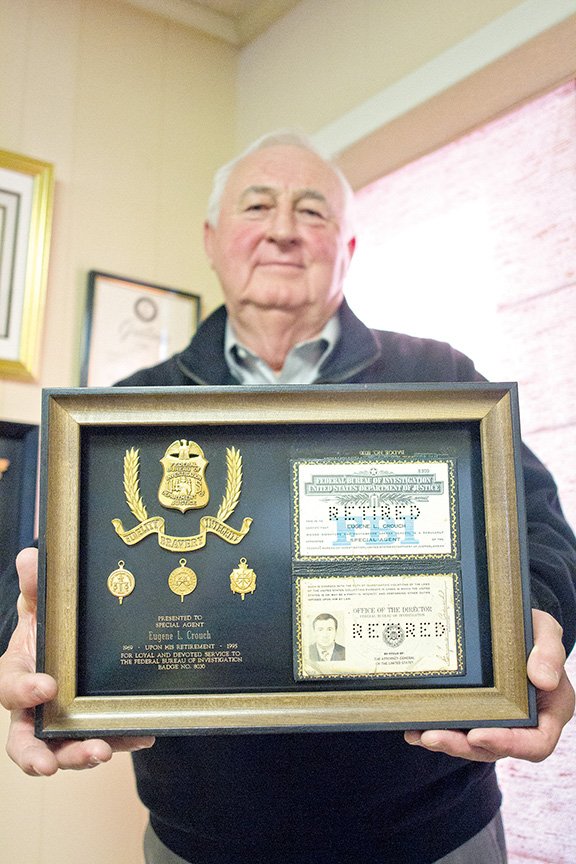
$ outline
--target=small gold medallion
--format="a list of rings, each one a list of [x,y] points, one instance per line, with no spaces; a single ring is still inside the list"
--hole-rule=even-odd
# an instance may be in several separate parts
[[[118,569],[114,570],[109,576],[107,582],[108,589],[113,595],[119,599],[119,604],[121,605],[125,597],[133,592],[135,585],[135,577],[131,572],[124,568],[125,561],[121,560],[118,563]]]
[[[241,599],[244,600],[247,593],[253,593],[256,589],[256,575],[254,571],[248,567],[246,558],[241,557],[238,568],[235,568],[230,575],[230,585],[232,593],[241,594]]]
[[[197,582],[197,577],[194,571],[190,568],[186,566],[186,558],[180,559],[180,566],[174,569],[170,574],[168,578],[168,584],[173,593],[178,594],[182,603],[185,596],[191,593],[196,588]]]

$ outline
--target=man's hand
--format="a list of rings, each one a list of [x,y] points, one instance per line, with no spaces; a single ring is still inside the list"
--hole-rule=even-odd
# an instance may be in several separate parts
[[[35,672],[36,641],[37,566],[38,553],[36,549],[25,549],[18,555],[17,564],[21,592],[18,602],[18,624],[6,652],[0,659],[0,703],[13,713],[6,747],[9,757],[26,773],[35,776],[46,776],[54,774],[59,769],[78,769],[91,768],[110,759],[115,751],[132,751],[152,746],[154,738],[150,736],[101,740],[64,740],[56,742],[43,741],[35,738],[33,708],[53,699],[57,692],[57,682],[48,675]]]
[[[562,629],[556,620],[546,612],[533,609],[534,646],[529,656],[527,667],[528,677],[537,689],[538,715],[538,726],[533,728],[477,728],[466,732],[446,730],[406,731],[404,737],[407,742],[434,751],[475,761],[492,762],[508,756],[537,763],[548,757],[554,750],[564,727],[573,716],[575,704],[575,694],[564,668],[566,656],[561,639]]]

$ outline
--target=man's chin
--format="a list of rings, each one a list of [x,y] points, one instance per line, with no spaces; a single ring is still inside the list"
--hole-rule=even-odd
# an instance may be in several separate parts
[[[243,306],[252,306],[262,311],[275,311],[296,312],[304,310],[313,305],[312,301],[306,296],[302,295],[297,292],[283,291],[268,291],[259,293],[244,299]]]

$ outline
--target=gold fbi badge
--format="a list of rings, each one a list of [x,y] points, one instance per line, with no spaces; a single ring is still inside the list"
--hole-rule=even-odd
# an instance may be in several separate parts
[[[161,504],[167,508],[178,509],[183,513],[189,509],[196,509],[205,507],[209,500],[209,491],[205,477],[205,470],[208,463],[204,456],[203,450],[195,442],[182,439],[170,444],[161,460],[164,472],[158,492],[158,498]]]
[[[227,479],[225,492],[216,516],[201,516],[198,534],[181,537],[166,534],[164,516],[148,516],[147,509],[141,496],[139,482],[139,450],[134,448],[126,451],[124,459],[124,491],[127,504],[139,523],[131,529],[125,530],[121,520],[116,518],[111,521],[117,533],[126,545],[133,545],[152,534],[157,534],[160,547],[169,551],[188,552],[205,547],[208,533],[214,533],[227,543],[238,544],[251,528],[252,518],[245,517],[239,530],[231,527],[226,521],[233,513],[238,503],[242,485],[242,455],[235,447],[226,448]],[[169,445],[161,462],[164,468],[164,474],[159,487],[158,497],[163,506],[184,511],[205,506],[210,498],[205,473],[207,463],[202,448],[193,442],[182,439]]]

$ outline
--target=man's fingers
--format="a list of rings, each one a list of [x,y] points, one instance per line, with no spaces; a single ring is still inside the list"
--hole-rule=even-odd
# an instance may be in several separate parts
[[[50,776],[60,769],[65,770],[81,770],[93,768],[110,760],[114,752],[130,752],[152,746],[155,740],[152,736],[126,737],[104,740],[99,739],[79,740],[40,740],[34,737],[34,725],[33,712],[29,710],[13,712],[6,750],[10,758],[26,773],[31,776]]]
[[[29,776],[50,776],[60,769],[75,769],[79,770],[94,767],[109,760],[112,755],[112,748],[104,741],[95,740],[83,741],[46,742],[35,738],[33,732],[33,711],[17,711],[13,712],[6,750],[10,758]]]
[[[56,742],[50,742],[48,746],[56,758],[58,768],[65,770],[81,770],[93,768],[109,761],[115,752],[131,752],[153,746],[155,739],[151,737],[124,737],[115,739],[109,739],[68,740]]]
[[[27,710],[13,711],[6,747],[7,754],[25,773],[31,776],[50,776],[58,770],[58,764],[55,756],[43,742],[35,738],[33,734],[33,716],[31,711]]]
[[[58,768],[65,770],[82,770],[92,768],[109,761],[113,754],[112,748],[106,741],[97,739],[87,740],[67,740],[63,742],[49,745],[57,760]]]
[[[12,637],[6,653],[10,654],[14,650],[30,657],[35,665],[36,649],[36,637],[37,581],[38,549],[28,548],[20,552],[16,560],[20,586],[20,594],[17,601],[18,623]]]
[[[7,710],[31,708],[54,699],[57,693],[57,685],[55,680],[47,674],[29,672],[22,669],[21,661],[16,657],[4,657],[2,665],[2,675],[0,679],[0,702]]]
[[[134,752],[143,749],[148,749],[154,745],[156,740],[154,736],[125,736],[116,738],[107,738],[106,741],[111,746],[112,752]]]
[[[491,740],[489,745],[503,755],[522,759],[533,762],[539,762],[546,758],[554,751],[564,727],[573,716],[575,700],[574,691],[565,671],[563,670],[558,688],[550,692],[542,691],[538,692],[538,726],[534,728],[520,729],[475,729],[470,734],[471,741],[481,746],[487,746],[487,739]]]
[[[21,593],[26,605],[30,605],[35,608],[37,596],[38,558],[38,550],[34,548],[26,548],[19,553],[16,559],[16,565],[18,573]]]
[[[534,646],[528,658],[527,670],[529,678],[539,690],[552,691],[557,687],[562,677],[566,655],[562,640],[562,627],[552,616],[539,610],[533,610],[534,640]]]
[[[538,726],[533,728],[475,728],[466,733],[450,730],[407,731],[404,736],[408,744],[418,745],[435,752],[443,752],[449,755],[482,762],[493,761],[507,756],[533,762],[539,762],[546,758],[554,751],[564,727],[573,715],[575,702],[574,690],[564,670],[559,684],[555,690],[547,692],[541,690],[538,695]]]
[[[35,650],[38,552],[34,549],[25,549],[18,555],[17,562],[21,593],[18,602],[19,620],[7,650],[0,660],[0,703],[12,712],[11,722],[6,749],[9,756],[26,773],[32,776],[50,776],[60,769],[79,770],[91,768],[110,760],[114,752],[136,750],[151,746],[155,739],[150,736],[114,738],[109,741],[97,739],[81,740],[39,740],[34,735],[34,706],[52,701],[57,695],[57,683],[50,675],[35,672]]]
[[[404,736],[407,743],[425,748],[433,752],[441,752],[451,756],[481,762],[495,762],[499,757],[488,749],[480,746],[475,746],[468,740],[468,736],[464,732],[448,730],[427,730],[422,732],[418,731],[407,731]]]

